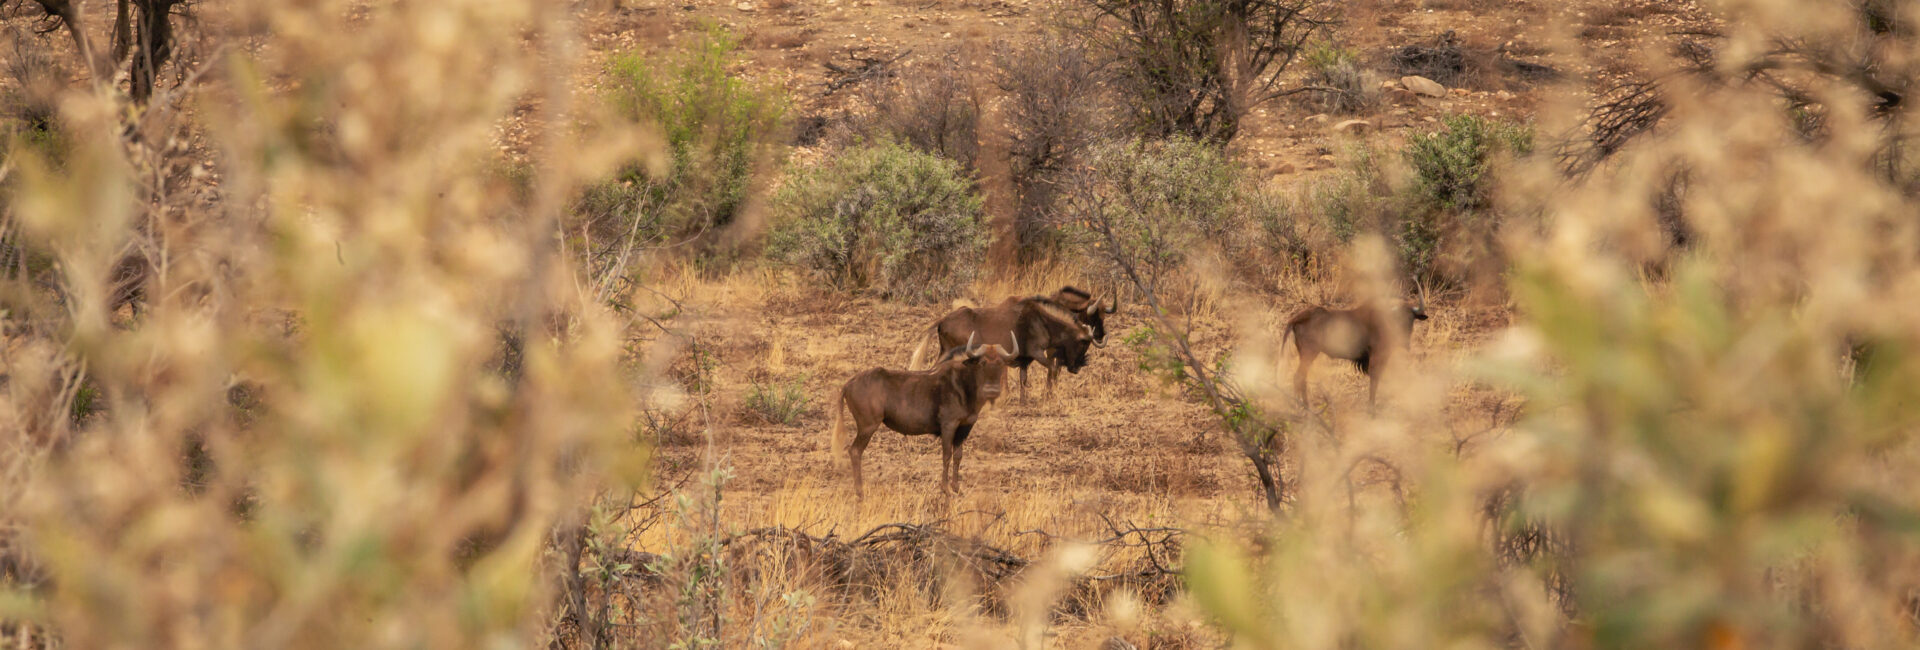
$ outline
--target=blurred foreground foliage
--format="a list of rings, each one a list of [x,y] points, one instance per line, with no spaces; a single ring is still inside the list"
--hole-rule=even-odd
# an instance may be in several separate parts
[[[1920,288],[1920,219],[1907,183],[1886,174],[1884,137],[1889,127],[1909,136],[1914,122],[1846,89],[1859,80],[1796,76],[1819,99],[1825,137],[1807,138],[1797,110],[1782,110],[1770,83],[1669,84],[1662,131],[1572,181],[1544,160],[1517,165],[1494,202],[1530,219],[1499,230],[1517,325],[1468,364],[1471,380],[1519,395],[1525,415],[1466,454],[1420,441],[1423,425],[1301,447],[1298,499],[1261,553],[1224,541],[1189,554],[1189,580],[1195,598],[1250,647],[1713,647],[1717,648],[1910,647],[1920,640],[1920,493],[1905,478],[1920,470],[1920,393],[1914,289]],[[1889,61],[1878,73],[1901,74],[1920,42],[1853,25],[1853,3],[1732,2],[1721,9],[1743,17],[1728,27],[1731,42],[1872,47]],[[1663,210],[1682,209],[1693,238],[1682,248],[1663,235]],[[1764,64],[1774,53],[1758,48],[1723,52],[1723,71]],[[1432,192],[1456,206],[1482,202],[1475,193]],[[1668,181],[1674,168],[1687,169],[1686,192],[1675,198]],[[1383,453],[1403,436],[1417,452]],[[1451,158],[1445,141],[1415,143]]]
[[[642,142],[634,127],[606,126],[586,140],[567,130],[575,39],[566,9],[547,2],[397,2],[369,15],[341,3],[242,2],[195,6],[197,25],[242,26],[272,35],[259,46],[195,50],[143,110],[128,110],[118,90],[83,80],[56,96],[60,156],[13,139],[3,167],[5,270],[0,272],[0,356],[0,620],[32,622],[61,647],[458,647],[538,645],[548,639],[557,566],[547,552],[555,532],[577,525],[594,490],[643,482],[648,454],[626,434],[632,415],[621,322],[575,290],[577,264],[551,244],[564,198]],[[548,127],[534,129],[536,170],[522,185],[499,173],[494,129],[530,96]],[[69,20],[75,32],[108,26]]]

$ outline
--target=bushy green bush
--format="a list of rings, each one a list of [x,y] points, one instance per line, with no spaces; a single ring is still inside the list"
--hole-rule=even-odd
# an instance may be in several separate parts
[[[1467,212],[1485,211],[1492,208],[1492,169],[1495,158],[1502,153],[1524,155],[1532,151],[1532,130],[1523,125],[1462,114],[1447,118],[1439,131],[1411,135],[1402,155],[1413,171],[1413,197],[1418,207]]]
[[[1493,240],[1502,220],[1494,204],[1495,164],[1502,155],[1524,156],[1532,151],[1532,131],[1528,126],[1467,115],[1448,117],[1439,131],[1412,135],[1401,154],[1412,176],[1402,198],[1402,219],[1394,235],[1405,268],[1416,276],[1438,282],[1455,282],[1464,278],[1466,267],[1495,260],[1498,251]]]
[[[631,51],[613,56],[606,69],[606,97],[620,119],[658,128],[667,145],[668,163],[665,169],[651,169],[635,160],[611,178],[589,187],[579,199],[575,210],[591,223],[601,242],[615,243],[633,240],[669,243],[701,238],[732,223],[748,197],[754,171],[772,156],[787,113],[784,99],[773,88],[744,80],[732,71],[738,64],[738,39],[715,26],[696,36],[684,49],[668,57],[653,57]]]
[[[988,241],[981,213],[982,204],[966,174],[956,162],[900,144],[887,143],[850,149],[825,165],[797,169],[774,199],[777,223],[769,243],[769,254],[815,272],[835,288],[844,291],[868,291],[890,299],[917,302],[933,301],[953,296],[974,279]]]

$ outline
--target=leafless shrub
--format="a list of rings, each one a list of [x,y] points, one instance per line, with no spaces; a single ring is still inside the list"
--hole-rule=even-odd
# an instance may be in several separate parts
[[[969,171],[975,169],[978,153],[979,104],[974,95],[968,67],[956,53],[950,53],[932,61],[919,62],[891,75],[885,83],[864,85],[866,100],[872,110],[866,131],[871,135],[894,138],[915,148],[956,161]]]
[[[1391,52],[1388,59],[1398,74],[1421,76],[1448,86],[1460,85],[1465,80],[1478,73],[1478,69],[1458,40],[1454,32],[1450,30],[1432,39],[1430,44],[1405,45]]]
[[[1576,136],[1562,138],[1554,145],[1554,154],[1562,170],[1571,175],[1581,175],[1615,153],[1636,137],[1654,128],[1667,113],[1668,107],[1660,95],[1660,84],[1650,81],[1630,81],[1605,92],[1578,129]]]
[[[51,133],[55,126],[55,95],[64,82],[65,73],[61,69],[57,60],[44,44],[35,43],[35,38],[13,25],[7,25],[4,29],[6,41],[7,60],[4,65],[10,84],[0,97],[0,115],[19,122],[20,127],[32,132]]]
[[[1373,75],[1365,68],[1356,51],[1328,42],[1322,43],[1306,52],[1304,59],[1317,92],[1305,94],[1307,102],[1319,110],[1334,113],[1358,113],[1371,108],[1378,102],[1379,89]]]
[[[1228,142],[1238,133],[1244,113],[1272,99],[1309,90],[1285,87],[1284,75],[1309,41],[1334,24],[1332,2],[1313,0],[1087,0],[1100,19],[1096,36],[1113,63],[1117,91],[1134,105],[1131,117],[1143,134],[1155,137],[1178,134],[1216,143]]]
[[[1102,79],[1103,70],[1085,43],[1063,35],[1047,35],[996,48],[994,81],[1006,98],[1003,116],[1007,131],[1010,176],[1020,201],[1016,224],[1021,252],[1030,257],[1052,252],[1060,244],[1055,230],[1046,220],[1057,207],[1060,188],[1067,172],[1083,161],[1088,149],[1107,135],[1112,119],[1112,106]]]

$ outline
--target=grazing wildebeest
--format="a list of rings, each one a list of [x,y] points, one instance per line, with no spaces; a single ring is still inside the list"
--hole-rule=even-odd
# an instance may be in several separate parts
[[[1086,353],[1094,338],[1093,328],[1075,318],[1073,312],[1045,297],[1009,298],[1000,305],[984,308],[961,307],[946,315],[927,328],[909,363],[909,369],[920,368],[928,343],[937,340],[943,351],[976,338],[983,344],[1001,345],[1019,340],[1018,351],[1007,362],[1021,372],[1021,401],[1027,401],[1027,367],[1036,360],[1048,369],[1048,394],[1050,398],[1059,369],[1063,367],[1076,375],[1086,364]]]
[[[1409,343],[1414,320],[1427,320],[1423,291],[1418,305],[1399,304],[1389,307],[1364,306],[1339,310],[1314,306],[1297,314],[1288,321],[1282,343],[1283,348],[1289,336],[1294,339],[1300,358],[1294,380],[1296,391],[1304,402],[1307,395],[1307,380],[1310,367],[1320,355],[1353,361],[1369,378],[1369,405],[1374,403],[1381,374],[1389,359]]]
[[[961,449],[985,405],[1002,393],[1008,360],[1020,352],[1017,338],[1011,351],[998,345],[978,344],[971,338],[953,358],[924,371],[902,371],[876,367],[854,376],[842,388],[839,401],[835,402],[831,438],[832,454],[844,450],[850,460],[857,499],[863,495],[862,453],[880,424],[905,435],[938,435],[943,453],[941,489],[958,493]],[[852,415],[855,436],[849,445],[845,437],[847,413]]]

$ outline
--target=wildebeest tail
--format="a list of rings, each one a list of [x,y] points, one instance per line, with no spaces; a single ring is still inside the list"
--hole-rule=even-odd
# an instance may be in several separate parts
[[[929,326],[921,336],[918,344],[915,348],[908,365],[908,370],[920,370],[929,341],[938,340],[938,323]]]
[[[845,423],[844,418],[847,411],[844,392],[834,396],[830,401],[833,412],[833,418],[830,432],[831,438],[829,453],[829,470],[837,465],[837,459],[843,456],[846,446]]]

